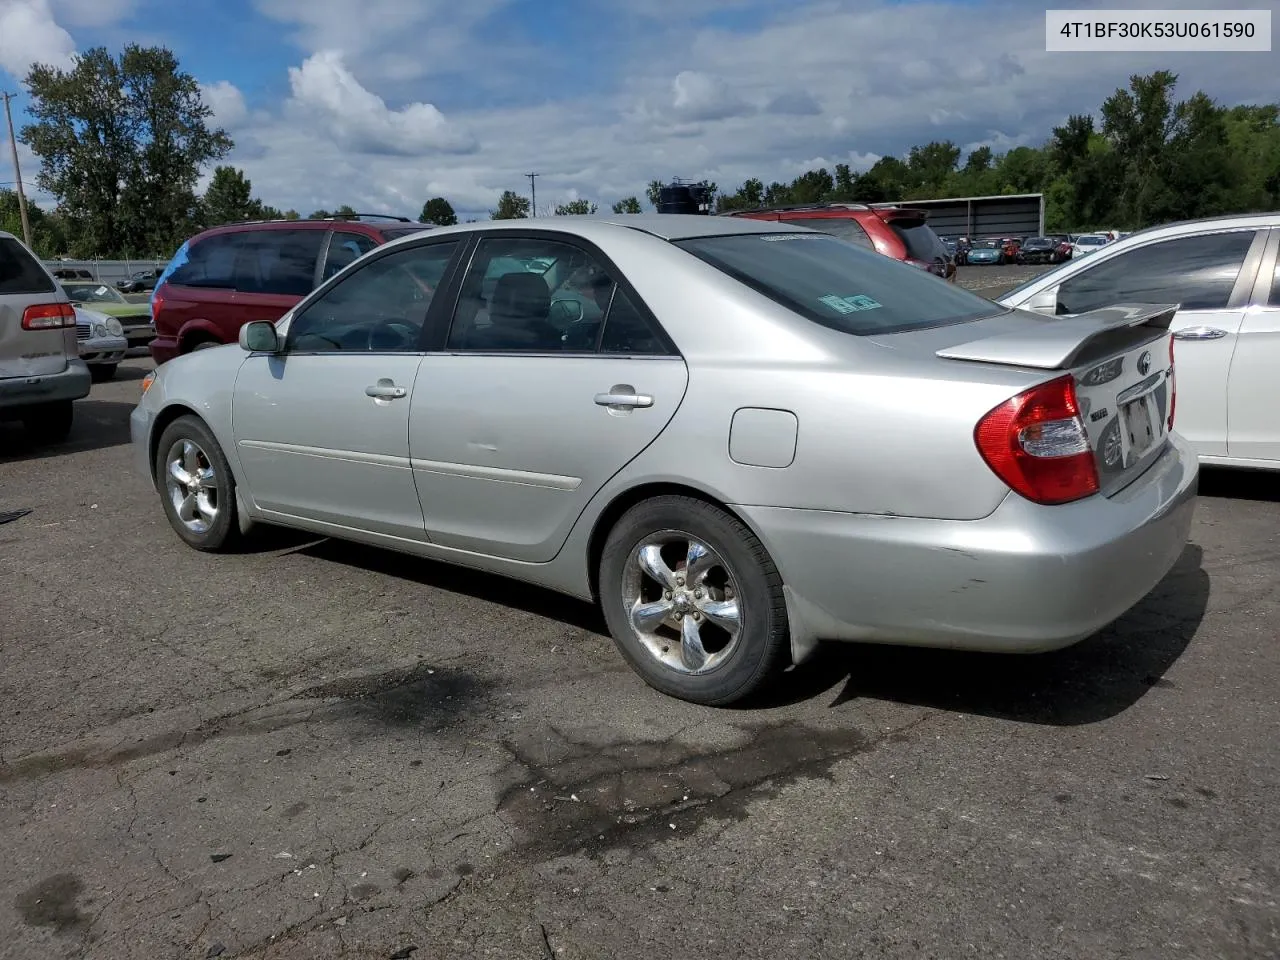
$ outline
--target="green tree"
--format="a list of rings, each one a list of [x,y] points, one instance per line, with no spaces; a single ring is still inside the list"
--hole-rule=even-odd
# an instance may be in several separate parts
[[[615,214],[640,214],[642,211],[642,207],[638,198],[634,196],[630,196],[617,201],[612,206],[612,212]]]
[[[972,150],[966,160],[965,172],[973,174],[980,174],[990,169],[992,165],[993,153],[989,146],[984,145]]]
[[[528,218],[530,209],[530,203],[529,198],[520,196],[513,191],[506,190],[501,195],[496,209],[490,212],[491,219],[498,220]]]
[[[334,215],[326,209],[322,208],[312,212],[306,219],[313,220],[327,219]]]
[[[295,209],[290,209],[284,212],[283,219],[291,221],[296,221],[300,219],[300,214]]]
[[[960,148],[950,141],[934,142],[921,146],[912,147],[909,153],[906,165],[909,172],[908,188],[913,192],[935,193],[939,191],[956,168],[961,153]]]
[[[241,170],[230,166],[217,166],[202,201],[204,226],[212,226],[250,219],[258,216],[261,205],[252,196],[252,185]]]
[[[28,200],[27,205],[28,219],[31,229],[32,248],[40,258],[49,259],[66,253],[66,238],[63,222],[56,213],[49,213]],[[19,237],[23,236],[19,201],[16,191],[6,188],[0,188],[0,229]]]
[[[659,180],[651,180],[646,188],[646,197],[651,206],[656,209],[660,200],[661,191],[665,184]]]
[[[556,206],[554,212],[557,216],[580,215],[591,215],[597,212],[597,205],[581,198],[579,198]]]
[[[420,222],[446,226],[458,224],[458,218],[449,201],[442,197],[435,197],[430,199],[424,204],[420,217]]]
[[[57,199],[67,223],[74,252],[89,256],[166,255],[192,231],[200,209],[195,187],[203,167],[227,154],[234,144],[224,131],[212,125],[212,110],[202,101],[196,79],[181,70],[176,57],[167,48],[127,45],[118,58],[99,46],[76,56],[70,68],[34,65],[25,81],[31,100],[28,110],[32,120],[20,134],[41,161],[38,184]]]
[[[345,204],[336,209],[332,214],[333,217],[346,218],[350,218],[354,219],[357,215],[357,211],[349,205]]]

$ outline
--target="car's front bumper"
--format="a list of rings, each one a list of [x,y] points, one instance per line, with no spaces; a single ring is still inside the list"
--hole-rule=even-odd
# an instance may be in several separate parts
[[[846,640],[993,651],[1029,653],[1061,648],[1097,632],[1137,604],[1170,570],[1186,546],[1197,493],[1197,455],[1175,434],[1168,451],[1136,481],[1110,498],[1098,496],[1060,506],[1038,506],[1012,493],[990,516],[977,522],[862,515],[769,507],[738,507],[766,545],[785,582],[795,648],[805,650],[816,640]]]
[[[155,414],[143,402],[136,406],[130,416],[131,451],[135,470],[151,483],[155,482],[150,454],[150,438]]]
[[[94,337],[84,340],[78,341],[79,356],[88,365],[113,364],[121,362],[124,358],[129,345],[125,336],[108,336],[106,337]]]
[[[68,360],[67,368],[58,373],[36,376],[21,376],[0,378],[0,412],[53,402],[82,399],[90,393],[92,382],[90,373],[85,363],[78,358]]]

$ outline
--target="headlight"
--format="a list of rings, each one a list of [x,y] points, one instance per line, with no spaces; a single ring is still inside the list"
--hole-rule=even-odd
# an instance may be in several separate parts
[[[108,329],[106,325],[102,323],[97,323],[93,325],[92,331],[94,338],[106,338],[109,334]]]
[[[123,336],[123,327],[119,320],[110,316],[107,320],[105,325],[110,334],[114,336]]]

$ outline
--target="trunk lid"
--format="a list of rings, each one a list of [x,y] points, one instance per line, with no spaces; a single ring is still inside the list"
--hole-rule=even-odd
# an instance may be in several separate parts
[[[1175,383],[1170,325],[1178,305],[1121,304],[1066,318],[1040,318],[1047,322],[1031,321],[1024,313],[1011,314],[1021,321],[1015,328],[936,350],[936,356],[943,359],[1070,373],[1074,379],[1081,415],[1096,464],[1101,494],[1113,493],[1140,475],[1167,447],[1174,409]]]

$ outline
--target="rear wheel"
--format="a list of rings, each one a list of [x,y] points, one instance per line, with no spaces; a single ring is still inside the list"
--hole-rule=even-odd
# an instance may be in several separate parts
[[[154,468],[166,515],[175,532],[190,546],[200,551],[219,552],[235,547],[240,531],[236,520],[235,484],[223,452],[209,428],[195,416],[183,416],[169,425],[160,438]]]
[[[51,403],[32,408],[24,414],[22,418],[24,429],[31,438],[39,442],[60,442],[66,439],[71,430],[74,414],[73,402],[69,400]]]
[[[666,495],[641,503],[627,512],[611,530],[600,561],[599,582],[601,604],[612,635],[622,655],[650,686],[673,697],[707,705],[729,705],[758,691],[779,673],[785,662],[789,633],[781,577],[761,542],[740,520],[698,499]]]

